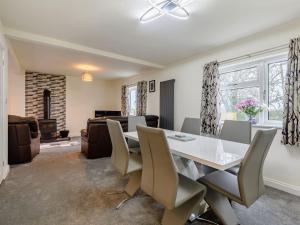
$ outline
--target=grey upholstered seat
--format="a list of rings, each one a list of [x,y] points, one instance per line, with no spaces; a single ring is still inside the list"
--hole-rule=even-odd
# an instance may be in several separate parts
[[[251,123],[248,121],[239,121],[229,120],[225,120],[221,130],[220,135],[219,134],[220,139],[225,140],[242,143],[246,144],[250,144],[251,140]],[[237,175],[240,167],[239,166],[235,166],[235,167],[228,169],[227,171],[233,174]]]
[[[240,168],[239,164],[238,166],[233,166],[235,167],[230,168],[227,170],[226,171],[234,175],[237,175],[239,172]]]
[[[197,195],[199,193],[199,186],[197,185],[195,185],[195,181],[192,180],[187,177],[180,174],[178,174],[179,178],[179,182],[177,188],[177,192],[174,206],[177,207],[181,205],[192,197]],[[200,187],[204,192],[205,188],[204,187]]]
[[[239,189],[237,176],[234,175],[225,171],[215,171],[205,176],[205,184],[211,187],[213,187],[213,189],[222,192],[220,191],[225,191],[229,196],[230,194],[230,198],[239,203],[241,202],[241,197]]]
[[[200,179],[199,181],[206,185],[208,189],[205,199],[214,211],[220,218],[225,225],[234,225],[238,224],[238,220],[234,213],[228,200],[229,199],[237,202],[249,208],[264,192],[263,169],[264,162],[277,130],[275,129],[270,130],[258,130],[250,145],[248,150],[241,164],[239,172],[237,176],[223,171],[216,171]]]
[[[136,131],[136,126],[138,125],[147,126],[146,121],[144,116],[129,116],[128,119],[128,132],[131,132]],[[140,147],[138,142],[130,139],[126,142],[128,143],[129,151],[132,152],[140,152]]]
[[[152,197],[166,207],[162,220],[162,225],[184,225],[197,205],[199,205],[206,192],[206,187],[188,178],[177,173],[173,160],[164,131],[162,129],[142,127],[143,126],[137,126],[137,128],[141,149],[143,164],[142,178],[141,187],[143,191]]]
[[[122,128],[119,121],[109,120],[108,118],[107,124],[112,143],[112,155],[111,157],[113,166],[115,167],[118,172],[124,176],[127,175],[129,176],[129,181],[125,189],[125,191],[129,196],[133,196],[140,187],[141,179],[142,167],[142,163],[141,156],[135,153],[130,153],[128,148],[127,143],[123,134]],[[120,203],[117,207],[117,209],[121,207],[122,203],[129,199],[127,198]]]
[[[127,173],[128,174],[142,169],[142,163],[141,156],[138,154],[130,154],[129,159]]]

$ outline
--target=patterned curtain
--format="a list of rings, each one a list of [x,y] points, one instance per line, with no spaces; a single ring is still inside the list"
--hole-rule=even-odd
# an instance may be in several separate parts
[[[127,85],[123,85],[122,87],[121,96],[121,112],[122,116],[128,116],[128,87]]]
[[[291,40],[289,47],[288,69],[286,78],[285,83],[284,108],[283,121],[283,128],[282,132],[283,136],[283,144],[288,145],[298,145],[300,140],[300,120],[299,122],[300,116],[300,58],[299,60],[300,54],[300,38],[296,38]]]
[[[218,62],[214,61],[214,62],[209,63],[204,66],[203,78],[202,93],[201,108],[200,117],[201,121],[200,128],[201,133],[213,135],[218,135],[219,125],[220,114],[219,107],[220,109],[219,92],[219,79]]]
[[[142,116],[146,115],[147,103],[147,81],[141,81],[137,83],[137,116]]]

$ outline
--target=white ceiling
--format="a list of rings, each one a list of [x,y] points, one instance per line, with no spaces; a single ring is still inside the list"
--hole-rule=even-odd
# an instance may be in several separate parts
[[[119,60],[111,59],[70,49],[36,43],[11,39],[11,43],[20,62],[28,71],[39,71],[45,73],[55,74],[76,75],[80,76],[82,72],[91,70],[91,72],[96,78],[111,79],[131,76],[134,74],[138,74],[153,68],[146,66],[126,62]],[[96,68],[89,69],[91,66]]]
[[[179,20],[169,17],[163,17],[153,22],[145,24],[139,23],[138,18],[149,6],[147,0],[86,0],[82,1],[72,0],[0,0],[0,18],[5,27],[29,33],[53,38],[92,48],[118,54],[136,59],[145,60],[140,64],[129,60],[128,68],[132,66],[132,70],[136,71],[135,67],[151,67],[151,63],[166,65],[195,55],[208,50],[292,20],[300,16],[300,7],[299,0],[195,0],[187,7],[191,15],[189,20]],[[99,65],[103,58],[94,55],[90,58],[97,58]],[[108,56],[107,60],[112,60],[109,66],[114,65],[114,60]],[[34,66],[41,63],[33,61],[30,66]],[[30,47],[19,47],[23,52]],[[57,55],[63,51],[56,47]],[[51,54],[56,55],[53,48]],[[76,54],[87,54],[77,52]],[[29,66],[24,62],[25,67]],[[40,46],[35,48],[40,49]]]

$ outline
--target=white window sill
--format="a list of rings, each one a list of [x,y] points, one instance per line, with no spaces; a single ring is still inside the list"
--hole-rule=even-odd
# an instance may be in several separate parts
[[[282,125],[276,124],[261,124],[257,123],[259,124],[252,124],[252,127],[257,128],[273,128],[282,129]]]
[[[255,128],[271,128],[282,129],[282,125],[280,124],[275,124],[277,123],[271,124],[266,124],[259,123],[255,124],[252,124],[252,127]],[[220,121],[222,122],[219,124],[223,125],[224,121]]]

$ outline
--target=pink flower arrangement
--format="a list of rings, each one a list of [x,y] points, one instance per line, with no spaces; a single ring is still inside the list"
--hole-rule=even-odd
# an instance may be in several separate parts
[[[256,100],[254,99],[247,99],[243,100],[237,104],[236,103],[235,107],[237,110],[241,110],[246,107],[256,107],[258,104]]]
[[[236,109],[243,112],[249,116],[250,117],[255,117],[258,113],[263,111],[264,109],[264,107],[259,104],[255,99],[246,99],[244,100],[243,100],[237,104],[235,106]]]

